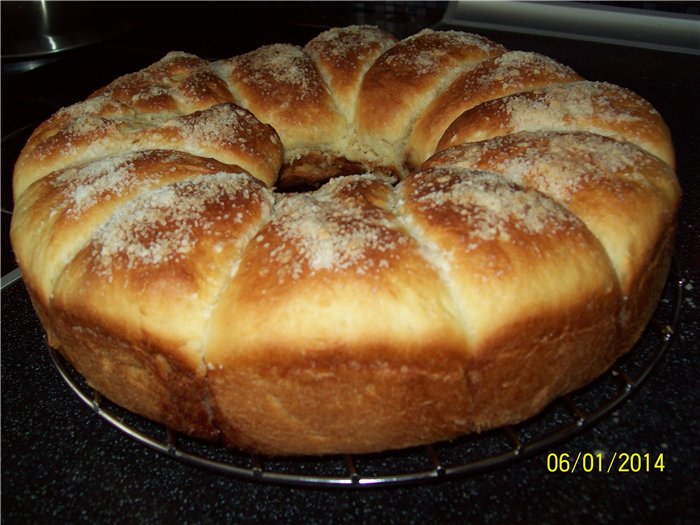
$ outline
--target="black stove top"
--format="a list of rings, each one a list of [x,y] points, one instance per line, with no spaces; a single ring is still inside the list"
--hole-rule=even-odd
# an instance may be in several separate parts
[[[91,414],[63,384],[44,348],[43,335],[20,280],[2,288],[2,441],[3,523],[85,522],[90,523],[131,522],[377,522],[386,523],[476,521],[481,522],[700,523],[700,468],[698,342],[700,330],[700,186],[696,179],[700,162],[700,59],[696,56],[534,36],[475,30],[513,49],[537,51],[557,59],[591,80],[604,80],[630,88],[653,103],[670,125],[677,151],[678,175],[684,191],[676,253],[684,279],[680,328],[669,351],[639,390],[611,415],[580,436],[554,449],[558,453],[613,451],[620,453],[666,454],[665,471],[567,474],[549,472],[545,454],[503,468],[444,483],[369,492],[309,490],[244,482],[176,462],[125,438]],[[129,28],[105,40],[45,57],[37,64],[24,64],[18,59],[2,60],[2,276],[17,268],[7,237],[12,210],[11,181],[13,163],[34,127],[61,107],[75,103],[118,76],[145,67],[172,50],[184,50],[211,59],[232,56],[275,41],[302,45],[326,27],[371,22],[403,37],[439,22],[446,5],[438,2],[387,2],[303,3],[236,3],[122,3]],[[3,16],[3,29],[12,21]]]

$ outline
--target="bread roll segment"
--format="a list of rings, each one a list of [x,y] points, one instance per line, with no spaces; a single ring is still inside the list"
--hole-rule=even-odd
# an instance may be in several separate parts
[[[372,26],[351,26],[342,28],[334,28],[320,34],[307,43],[304,49],[314,62],[337,106],[343,114],[347,122],[353,122],[357,99],[362,81],[366,72],[380,55],[396,44],[398,40],[392,35]]]
[[[243,105],[255,114],[261,121],[274,127],[285,145],[285,165],[290,173],[281,173],[280,181],[288,177],[296,180],[316,172],[313,167],[317,162],[326,163],[330,168],[335,157],[343,158],[336,145],[344,133],[344,121],[311,58],[300,47],[284,44],[276,44],[263,47],[241,56],[218,62],[216,67]]]
[[[444,86],[457,76],[460,71],[471,68],[483,60],[502,54],[506,48],[481,36],[453,31],[442,31],[424,30],[419,33],[403,40],[379,57],[365,75],[357,102],[355,127],[358,133],[359,146],[372,162],[393,166],[401,172],[404,149],[413,122],[420,112]]]
[[[478,35],[427,30],[401,41],[376,27],[354,26],[325,31],[302,47],[281,43],[213,62],[178,51],[135,73],[118,78],[83,101],[57,112],[34,131],[15,166],[12,242],[31,299],[52,346],[58,349],[98,391],[126,408],[186,434],[261,453],[286,455],[376,452],[436,442],[530,418],[558,396],[590,382],[633,346],[655,309],[670,266],[680,196],[669,129],[648,101],[616,85],[585,81],[567,67],[534,53],[511,51]]]
[[[493,171],[518,184],[536,189],[564,205],[583,221],[604,247],[617,276],[623,295],[624,306],[621,316],[621,327],[627,347],[634,343],[647,323],[658,300],[668,267],[676,217],[674,212],[679,206],[680,190],[675,175],[669,166],[656,157],[633,145],[602,136],[584,132],[523,132],[480,142],[464,144],[443,151],[431,158],[424,166],[458,167]]]
[[[209,108],[168,120],[156,126],[143,129],[132,138],[132,145],[140,149],[167,148],[217,160],[229,164],[239,165],[249,173],[269,186],[273,185],[283,161],[283,151],[282,144],[274,128],[261,122],[248,111],[234,104],[218,104]]]
[[[170,52],[159,61],[138,72],[125,75],[93,93],[90,98],[99,97],[109,97],[133,108],[146,118],[160,117],[163,113],[178,114],[185,114],[200,110],[206,109],[215,104],[236,102],[224,81],[214,73],[208,61],[191,54],[180,52]]]
[[[212,322],[206,358],[209,365],[214,404],[226,429],[223,434],[235,445],[267,449],[271,453],[305,453],[310,443],[320,453],[375,450],[382,441],[390,440],[405,446],[420,443],[440,428],[442,432],[455,427],[453,420],[467,400],[461,377],[467,346],[450,296],[431,265],[422,257],[415,242],[401,227],[387,208],[393,195],[389,184],[369,176],[337,178],[313,194],[291,195],[279,201],[271,221],[259,231],[244,253],[239,270],[220,300]],[[420,400],[416,396],[427,391],[433,394]],[[417,424],[400,424],[407,419]]]
[[[101,226],[123,205],[142,193],[166,184],[183,180],[199,175],[228,171],[241,172],[240,168],[203,158],[167,150],[147,150],[108,157],[55,172],[32,185],[17,201],[11,231],[11,237],[18,262],[25,271],[24,279],[34,298],[46,307],[51,296],[55,280],[63,269]]]
[[[270,211],[273,197],[261,184],[246,173],[238,171],[199,175],[154,189],[136,197],[120,208],[94,234],[91,240],[64,269],[55,286],[51,304],[53,327],[62,350],[79,371],[84,372],[94,386],[116,402],[184,432],[204,437],[212,437],[218,432],[212,424],[207,399],[206,371],[202,350],[209,317],[217,297],[235,269],[240,251]]]
[[[553,397],[582,385],[610,365],[617,356],[616,314],[619,307],[619,289],[605,252],[581,221],[565,209],[537,192],[521,188],[493,173],[450,168],[433,168],[419,171],[400,183],[398,190],[404,201],[405,216],[422,242],[432,246],[443,267],[443,274],[450,283],[474,354],[466,371],[475,406],[463,416],[471,430],[518,421],[526,414],[539,410]]]
[[[463,112],[489,100],[493,100],[512,94],[532,90],[553,84],[577,81],[583,79],[569,68],[549,58],[538,54],[519,51],[510,51],[489,60],[485,60],[472,69],[467,70],[454,80],[425,110],[415,124],[406,148],[406,162],[413,167],[418,166],[433,154],[440,138],[451,123]]]
[[[128,148],[123,128],[122,120],[134,114],[128,106],[107,97],[96,97],[61,109],[40,125],[34,131],[25,145],[15,165],[13,176],[13,194],[15,201],[35,181],[51,172],[90,160],[95,160],[122,152]]]
[[[624,290],[628,290],[638,279],[637,273],[646,267],[654,246],[654,239],[661,239],[676,220],[672,212],[678,205],[680,190],[676,177],[666,163],[632,144],[585,132],[522,132],[479,142],[463,144],[436,154],[425,164],[423,168],[440,166],[487,170],[495,172],[518,184],[536,189],[564,205],[584,222],[605,247]]]
[[[633,143],[655,155],[675,169],[675,157],[668,128],[662,118],[650,103],[628,90],[605,82],[582,81],[563,84],[557,84],[525,93],[512,95],[484,103],[460,115],[445,132],[438,144],[437,151],[466,142],[472,142],[522,131],[587,131]]]
[[[13,182],[15,199],[36,179],[48,173],[76,163],[129,150],[132,132],[168,119],[208,108],[212,105],[234,101],[223,80],[214,74],[209,62],[188,53],[171,52],[158,62],[138,72],[125,75],[93,93],[87,100],[62,109],[35,130],[16,164]]]

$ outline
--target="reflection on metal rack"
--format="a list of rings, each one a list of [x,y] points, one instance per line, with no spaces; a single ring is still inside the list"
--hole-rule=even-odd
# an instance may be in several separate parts
[[[624,400],[641,384],[669,346],[677,329],[684,283],[678,265],[674,263],[666,288],[653,319],[633,350],[618,361],[613,368],[593,383],[554,402],[541,414],[523,423],[469,436],[450,442],[379,454],[294,458],[270,458],[229,450],[219,445],[203,442],[179,435],[162,426],[135,415],[111,403],[87,385],[84,379],[53,349],[49,348],[50,354],[61,375],[78,396],[99,416],[136,441],[157,451],[184,462],[241,479],[287,485],[362,488],[433,481],[482,472],[542,452],[574,436],[610,412]]]

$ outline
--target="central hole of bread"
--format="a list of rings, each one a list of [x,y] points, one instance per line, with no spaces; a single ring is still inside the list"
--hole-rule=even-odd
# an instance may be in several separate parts
[[[281,193],[295,193],[313,191],[317,189],[330,179],[341,176],[369,173],[382,174],[392,177],[398,177],[397,169],[385,166],[377,166],[366,162],[352,161],[342,156],[330,153],[310,152],[284,165],[281,169],[278,179],[275,185],[277,191]]]

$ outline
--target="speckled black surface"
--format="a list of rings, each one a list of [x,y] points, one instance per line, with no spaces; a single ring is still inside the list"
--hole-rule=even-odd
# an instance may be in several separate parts
[[[665,454],[665,471],[631,473],[549,473],[544,453],[499,469],[462,478],[417,486],[363,490],[325,490],[268,485],[239,480],[183,464],[132,441],[94,415],[63,383],[45,350],[43,334],[20,280],[2,289],[2,523],[456,523],[700,523],[700,475],[700,385],[698,337],[700,329],[700,187],[697,176],[700,165],[700,141],[697,124],[700,120],[700,61],[697,57],[551,39],[482,32],[514,48],[537,50],[566,63],[588,78],[613,82],[631,88],[650,100],[668,121],[677,147],[678,173],[684,192],[677,251],[686,279],[679,331],[673,343],[645,382],[620,407],[589,430],[552,450],[572,454],[591,451]],[[78,100],[105,81],[143,66],[170,49],[187,49],[208,57],[237,52],[247,44],[236,38],[236,32],[245,22],[232,18],[230,34],[223,34],[221,22],[214,29],[180,32],[172,24],[160,41],[158,29],[142,30],[99,48],[100,55],[114,61],[111,70],[102,62],[95,61],[95,85],[81,85],[73,79],[73,100],[67,92],[54,97],[58,105]],[[293,28],[279,20],[272,30],[256,32],[254,25],[246,29],[251,48],[267,42],[286,41],[302,44],[321,29],[306,25]],[[20,91],[47,89],[10,79],[3,72],[3,106]],[[3,134],[3,183],[10,176],[4,129]],[[53,79],[74,66],[57,63],[49,71]],[[94,58],[94,49],[75,53],[78,59]],[[328,14],[319,25],[343,22]],[[402,26],[407,34],[415,29],[411,24]]]

